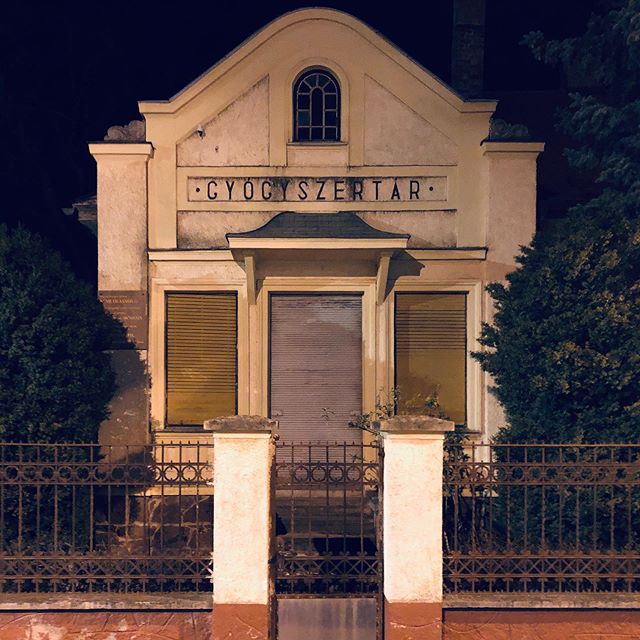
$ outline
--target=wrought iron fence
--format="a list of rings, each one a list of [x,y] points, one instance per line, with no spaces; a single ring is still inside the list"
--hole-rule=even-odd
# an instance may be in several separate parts
[[[381,451],[377,444],[343,443],[326,443],[318,444],[278,442],[276,446],[275,491],[277,548],[276,563],[276,593],[289,596],[373,596],[381,593],[382,564],[380,535]]]
[[[51,592],[127,592],[210,591],[213,510],[212,479],[212,445],[196,443],[106,446],[73,444],[12,444],[0,444],[0,593]]]
[[[450,450],[445,461],[444,486],[444,588],[451,592],[640,592],[640,445],[530,445],[478,445]]]

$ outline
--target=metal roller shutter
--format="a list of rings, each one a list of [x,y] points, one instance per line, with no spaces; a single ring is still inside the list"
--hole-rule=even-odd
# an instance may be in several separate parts
[[[205,419],[236,414],[237,378],[237,326],[236,295],[232,293],[168,293],[166,299],[166,331],[167,358],[166,362],[167,422],[171,425],[201,425]]]
[[[449,418],[459,424],[465,424],[466,403],[466,293],[397,293],[395,300],[395,357],[396,386],[400,394],[398,408],[401,413],[419,413],[427,397],[437,394],[440,405]]]
[[[360,442],[362,433],[347,425],[354,415],[362,412],[362,312],[361,295],[271,295],[271,337],[270,394],[271,415],[280,422],[280,437],[287,441]]]

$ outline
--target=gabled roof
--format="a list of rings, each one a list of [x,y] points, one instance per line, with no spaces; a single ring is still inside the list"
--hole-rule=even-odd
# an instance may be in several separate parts
[[[185,105],[247,57],[267,44],[269,40],[289,27],[301,22],[324,21],[340,24],[366,40],[377,49],[388,56],[451,106],[461,112],[483,112],[495,110],[496,102],[491,100],[465,100],[452,88],[364,22],[345,12],[328,8],[305,8],[292,11],[277,18],[255,33],[183,89],[168,100],[144,100],[139,102],[140,113],[173,113]]]

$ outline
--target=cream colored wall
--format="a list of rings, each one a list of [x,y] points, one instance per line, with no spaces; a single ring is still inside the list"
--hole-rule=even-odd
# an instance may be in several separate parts
[[[261,226],[270,220],[276,214],[272,212],[250,212],[208,211],[179,211],[177,219],[178,231],[178,247],[188,249],[197,248],[226,247],[227,243],[225,235],[230,232],[241,232],[253,230]]]
[[[152,152],[150,144],[92,144],[90,150],[97,162],[98,248],[98,289],[100,293],[119,292],[132,292],[144,298],[147,290],[147,161]],[[149,440],[148,418],[148,398],[147,353],[146,349],[117,349],[111,352],[111,363],[116,375],[116,391],[108,406],[109,418],[101,424],[99,436],[101,444],[144,444]]]
[[[383,525],[384,565],[384,596],[387,603],[441,603],[443,594],[442,573],[442,500],[443,434],[424,434],[384,433],[384,502]]]
[[[393,386],[393,305],[395,291],[461,291],[468,293],[468,343],[470,351],[479,349],[476,339],[487,312],[482,290],[486,282],[486,262],[480,259],[455,260],[429,259],[420,252],[413,252],[393,261],[390,274],[391,290],[381,305],[376,304],[374,293],[377,262],[373,252],[363,251],[356,257],[353,250],[327,250],[323,251],[291,251],[265,252],[257,257],[258,299],[256,306],[247,300],[246,272],[230,251],[198,251],[191,261],[183,258],[180,252],[167,252],[152,256],[150,267],[151,287],[150,324],[150,367],[152,372],[151,397],[152,424],[157,428],[163,428],[165,387],[164,361],[165,292],[177,290],[194,291],[232,290],[238,292],[239,354],[238,376],[239,390],[239,413],[265,415],[268,409],[268,296],[271,291],[323,292],[354,291],[363,293],[363,336],[365,347],[364,375],[365,387],[363,411],[373,410],[377,399],[386,401]],[[488,399],[484,377],[477,363],[468,356],[467,365],[468,390],[467,411],[470,428],[478,434],[487,434]]]
[[[361,217],[370,225],[381,230],[396,233],[410,233],[408,246],[412,248],[421,247],[451,247],[456,246],[456,212],[452,210],[436,211],[409,211],[403,212],[387,211],[373,212],[363,211]]]
[[[98,290],[117,290],[138,291],[146,289],[147,207],[147,160],[151,150],[149,145],[134,145],[142,149],[132,149],[132,145],[93,145],[92,151],[97,162],[98,244]]]
[[[271,168],[325,167],[328,175],[339,175],[337,168],[347,169],[388,166],[455,167],[462,149],[477,147],[487,134],[489,118],[496,105],[492,102],[467,103],[361,23],[347,14],[325,9],[310,9],[290,13],[275,21],[169,102],[139,104],[147,122],[147,135],[157,152],[150,166],[149,242],[151,248],[173,248],[177,246],[177,210],[190,210],[177,204],[188,167],[221,166],[223,149],[230,164],[244,165],[248,132],[238,128],[241,114],[253,109],[262,115],[268,76],[268,127],[256,134],[256,147],[264,153],[264,135],[268,128],[268,163]],[[343,142],[338,144],[310,145],[292,143],[291,87],[298,73],[312,64],[329,67],[341,81]],[[446,205],[434,208],[448,208],[463,194],[470,207],[467,218],[477,230],[468,234],[481,244],[483,229],[476,209],[480,194],[476,181],[465,182],[458,191],[453,176]],[[215,122],[233,123],[215,133],[208,132]],[[237,211],[256,209],[257,202],[236,206]],[[202,138],[194,132],[204,123],[209,123]],[[222,141],[217,153],[213,139]],[[252,131],[256,116],[250,114]],[[231,159],[242,155],[242,163]],[[323,202],[323,210],[331,209]]]
[[[453,139],[438,129],[408,106],[404,102],[373,79],[365,75],[364,151],[364,160],[366,165],[457,165],[458,153],[457,145]]]
[[[177,164],[181,166],[256,166],[267,165],[269,161],[269,87],[268,78],[264,78],[206,123],[201,123],[202,133],[194,132],[177,145]]]
[[[488,201],[486,245],[490,248],[490,261],[502,264],[514,264],[514,258],[519,252],[520,246],[529,244],[535,231],[536,217],[536,163],[538,154],[542,151],[544,145],[533,143],[508,143],[488,142],[483,145],[484,157],[487,163],[488,177],[486,191]]]
[[[271,482],[273,447],[270,433],[213,433],[214,448],[213,483],[215,487],[213,548],[214,558],[213,579],[215,583],[214,604],[261,604],[266,606],[269,601],[269,574],[272,525],[271,502]],[[253,636],[259,638],[262,634]]]
[[[466,102],[355,18],[331,9],[306,9],[285,15],[261,31],[169,101],[139,103],[146,122],[148,145],[101,144],[91,148],[98,161],[101,288],[140,290],[150,281],[150,322],[151,422],[156,429],[164,427],[164,294],[171,290],[237,290],[239,305],[239,412],[266,412],[267,293],[279,289],[313,291],[359,290],[367,293],[368,306],[364,315],[368,334],[365,410],[372,409],[377,395],[388,393],[393,385],[393,292],[405,290],[460,290],[469,292],[469,343],[474,349],[481,322],[490,319],[490,301],[481,291],[488,282],[501,279],[512,269],[519,244],[527,244],[535,227],[535,162],[541,144],[486,142],[495,102]],[[363,251],[267,252],[256,256],[258,303],[252,305],[242,255],[205,249],[227,247],[225,233],[256,229],[281,210],[330,211],[355,210],[368,223],[381,230],[411,234],[409,251],[391,261],[389,294],[381,305],[374,302],[378,254]],[[397,203],[323,202],[219,202],[190,199],[189,180],[215,177],[434,176],[443,186],[441,200]],[[292,142],[292,83],[302,70],[313,65],[329,67],[341,84],[343,138],[340,143],[304,144]],[[476,363],[468,358],[470,427],[486,437],[501,421],[500,409],[487,391],[487,381]],[[461,252],[438,258],[419,247],[486,247],[487,257]]]
[[[271,212],[187,211],[179,211],[177,219],[178,229],[178,247],[184,249],[226,247],[227,243],[225,235],[230,232],[241,232],[253,230],[268,222],[276,213]],[[455,211],[448,211],[408,211],[404,212],[388,211],[363,211],[359,214],[368,224],[385,231],[410,234],[409,247],[451,247],[456,245],[455,220]]]

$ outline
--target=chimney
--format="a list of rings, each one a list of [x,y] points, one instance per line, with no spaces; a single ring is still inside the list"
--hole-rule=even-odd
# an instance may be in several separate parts
[[[483,91],[485,28],[485,0],[454,0],[451,69],[451,85],[465,97],[479,97]]]

